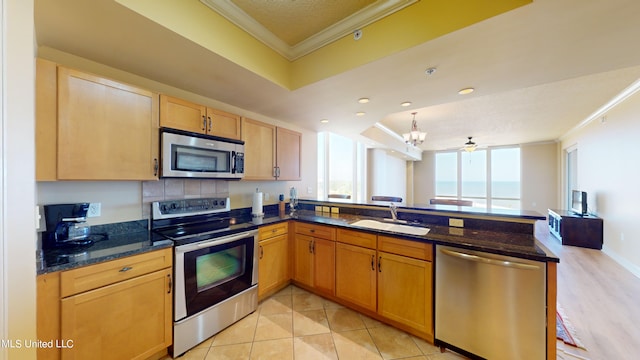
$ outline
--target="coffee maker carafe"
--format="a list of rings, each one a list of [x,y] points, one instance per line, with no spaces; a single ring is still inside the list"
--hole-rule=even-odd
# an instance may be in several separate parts
[[[75,204],[66,204],[44,205],[44,210],[46,229],[42,237],[42,247],[45,249],[66,246],[78,246],[91,244],[93,242],[89,238],[90,232],[90,228],[86,223],[86,217],[89,207],[89,203],[77,203]]]

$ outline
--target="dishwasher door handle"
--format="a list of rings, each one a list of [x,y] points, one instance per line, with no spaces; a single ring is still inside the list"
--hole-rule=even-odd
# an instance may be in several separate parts
[[[442,253],[447,255],[465,260],[479,262],[487,264],[491,264],[501,266],[514,268],[528,270],[533,270],[541,268],[538,266],[516,262],[503,260],[499,260],[465,253],[446,249],[439,249]]]

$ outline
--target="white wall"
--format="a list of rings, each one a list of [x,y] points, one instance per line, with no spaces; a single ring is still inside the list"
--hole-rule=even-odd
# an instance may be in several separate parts
[[[1,76],[1,131],[0,135],[2,175],[0,179],[1,194],[0,221],[0,340],[13,340],[36,339],[35,323],[36,273],[35,255],[36,247],[34,203],[35,203],[35,146],[34,142],[35,96],[35,81],[33,0],[1,0],[2,16],[0,31],[2,50],[0,54]],[[8,348],[3,345],[0,349],[0,359],[36,359],[35,348]]]
[[[557,203],[559,184],[558,177],[558,162],[559,144],[554,142],[546,143],[525,144],[521,145],[521,207],[523,210],[536,211],[542,215],[546,215],[549,208],[557,208]]]
[[[435,197],[435,153],[431,151],[427,152],[426,151],[422,153],[422,160],[414,162],[414,182],[413,180],[414,187],[413,191],[414,193],[413,200],[414,204],[423,205],[429,204],[429,200]]]
[[[405,202],[407,194],[406,187],[407,181],[406,176],[407,172],[406,165],[406,160],[390,155],[385,150],[379,149],[368,149],[367,190],[367,199],[370,200],[372,196],[376,195],[383,196],[394,196],[401,197]]]
[[[562,140],[560,159],[564,167],[565,149],[575,145],[578,150],[578,188],[588,193],[588,210],[603,218],[604,230],[604,251],[640,277],[640,226],[638,226],[638,218],[640,199],[640,187],[638,183],[640,176],[640,168],[637,158],[637,148],[640,132],[640,93],[636,93],[607,112],[605,123],[595,120],[582,128],[565,136]],[[564,197],[564,191],[558,197],[558,204]]]

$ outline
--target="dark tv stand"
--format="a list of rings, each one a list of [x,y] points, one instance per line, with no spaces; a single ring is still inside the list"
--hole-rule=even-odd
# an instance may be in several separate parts
[[[563,245],[568,245],[577,246],[595,249],[602,249],[603,239],[603,220],[598,217],[590,215],[579,215],[568,211],[562,210],[548,209],[548,220],[550,233],[560,240]]]

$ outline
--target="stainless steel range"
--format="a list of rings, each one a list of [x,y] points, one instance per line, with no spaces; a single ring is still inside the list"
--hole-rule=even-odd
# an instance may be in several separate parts
[[[152,203],[152,229],[156,235],[174,241],[174,323],[172,356],[176,357],[257,309],[257,283],[258,277],[257,230],[247,230],[230,224],[230,209],[229,198],[206,198],[156,202]]]

